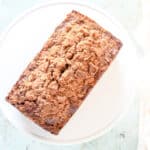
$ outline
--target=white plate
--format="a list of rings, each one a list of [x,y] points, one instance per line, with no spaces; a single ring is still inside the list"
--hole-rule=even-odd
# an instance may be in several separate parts
[[[78,2],[57,1],[55,0],[32,9],[17,19],[8,29],[2,37],[0,45],[0,97],[1,103],[0,105],[5,115],[15,127],[21,130],[35,138],[48,143],[64,144],[68,144],[84,142],[90,140],[103,134],[111,128],[130,105],[134,95],[134,80],[136,61],[136,56],[135,49],[130,40],[125,30],[104,12],[100,9],[92,8],[92,6],[83,4]],[[74,9],[92,18],[102,26],[111,32],[123,42],[123,46],[118,56],[97,84],[79,109],[62,130],[58,136],[53,135],[39,127],[25,117],[13,107],[5,101],[5,97],[24,69],[27,65],[41,48],[49,36],[54,30],[57,25],[64,19],[66,14],[72,11]]]

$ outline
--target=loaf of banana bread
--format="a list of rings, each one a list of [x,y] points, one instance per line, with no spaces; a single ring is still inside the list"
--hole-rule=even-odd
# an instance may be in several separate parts
[[[40,52],[36,56],[30,64],[27,67],[11,90],[6,98],[8,102],[15,106],[18,110],[28,117],[41,127],[47,130],[53,134],[58,134],[59,132],[64,126],[79,107],[89,92],[94,86],[96,82],[102,75],[106,70],[117,54],[122,45],[121,41],[119,40],[109,32],[99,25],[94,21],[86,16],[74,10],[68,14],[65,20],[55,29],[54,33],[50,36]]]

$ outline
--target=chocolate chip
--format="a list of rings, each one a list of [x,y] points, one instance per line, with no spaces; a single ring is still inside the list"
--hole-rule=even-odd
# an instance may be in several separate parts
[[[33,63],[30,64],[28,68],[30,72],[31,71],[32,71],[37,68],[37,64],[33,62]]]
[[[33,102],[25,101],[24,105],[23,106],[24,111],[28,113],[34,112],[32,111],[36,108],[36,104]]]
[[[56,119],[50,118],[49,118],[45,120],[45,124],[47,125],[51,125],[51,126],[55,124],[56,124]]]
[[[77,108],[76,106],[71,105],[69,109],[69,114],[70,112],[72,116],[75,112],[76,112]]]

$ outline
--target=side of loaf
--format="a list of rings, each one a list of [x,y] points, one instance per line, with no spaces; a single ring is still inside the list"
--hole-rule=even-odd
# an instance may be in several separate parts
[[[110,33],[96,23],[96,22],[76,11],[72,11],[72,12],[68,14],[65,20],[57,27],[52,35],[48,39],[46,43],[41,50],[33,60],[27,67],[11,90],[6,98],[8,102],[14,106],[21,112],[32,120],[37,124],[43,128],[47,130],[53,134],[58,134],[59,132],[64,126],[79,107],[89,92],[94,86],[96,82],[102,75],[106,70],[115,57],[119,51],[122,45],[120,41]]]

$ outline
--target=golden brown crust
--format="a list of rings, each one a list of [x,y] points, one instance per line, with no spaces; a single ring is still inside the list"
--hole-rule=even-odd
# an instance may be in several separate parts
[[[110,33],[103,28],[99,26],[96,22],[85,16],[76,11],[72,11],[72,12],[68,14],[65,20],[59,25],[43,47],[43,48],[37,55],[34,59],[27,67],[19,79],[10,92],[7,97],[7,101],[9,102],[40,126],[54,134],[58,134],[60,130],[66,123],[79,107],[88,93],[108,67],[114,58],[117,54],[122,45],[120,41]]]

